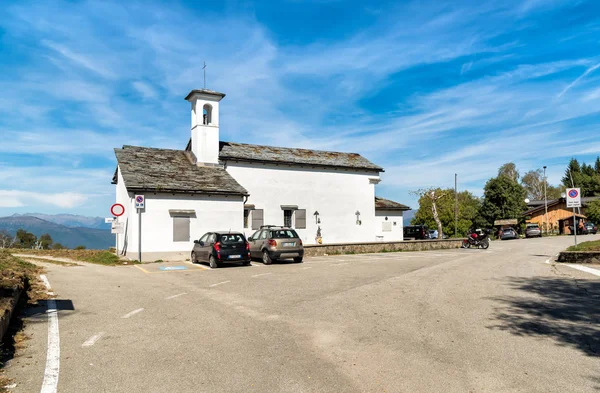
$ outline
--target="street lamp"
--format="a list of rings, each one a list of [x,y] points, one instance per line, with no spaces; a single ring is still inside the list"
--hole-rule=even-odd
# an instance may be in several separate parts
[[[544,190],[545,218],[544,217],[546,229],[546,234],[548,234],[548,227],[547,212],[548,214],[547,207],[547,199],[546,186],[547,182],[546,173],[546,166],[543,166],[544,172]]]

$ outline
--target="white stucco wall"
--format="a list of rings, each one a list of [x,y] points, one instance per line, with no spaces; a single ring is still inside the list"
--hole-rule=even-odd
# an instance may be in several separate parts
[[[142,214],[142,252],[156,253],[179,252],[190,253],[193,246],[193,240],[198,240],[205,232],[222,230],[243,231],[243,202],[242,197],[224,196],[156,194],[145,193],[145,208]],[[168,211],[173,209],[180,210],[194,210],[196,215],[190,215],[190,241],[173,241],[173,215]],[[136,241],[128,245],[128,253],[138,252],[137,236],[132,236]],[[138,216],[134,214],[131,221],[133,229],[133,233],[137,233],[138,223]]]
[[[156,194],[147,192],[139,194],[145,195],[145,208],[142,212],[141,220],[142,228],[142,260],[151,261],[158,259],[182,259],[189,256],[193,245],[193,240],[198,240],[205,232],[222,230],[243,231],[243,198],[232,196],[220,196],[173,194]],[[138,259],[138,214],[135,209],[134,193],[128,193],[123,184],[123,180],[119,173],[119,181],[116,188],[117,202],[125,205],[125,213],[119,220],[124,223],[127,229],[126,234],[119,235],[118,245],[121,252],[127,239],[126,255],[133,259]],[[168,210],[194,210],[196,215],[190,215],[190,240],[186,242],[173,242],[173,216]]]
[[[250,194],[247,203],[264,210],[264,225],[283,225],[284,221],[281,205],[297,205],[299,209],[306,209],[306,220],[307,228],[297,230],[305,244],[314,244],[318,225],[321,227],[323,243],[346,242],[375,241],[375,223],[374,186],[369,179],[379,179],[378,172],[293,167],[286,165],[260,164],[236,162],[229,161],[226,166],[227,170]],[[360,211],[361,225],[357,225],[355,211]],[[319,211],[320,225],[315,222],[314,211]],[[250,227],[243,230],[247,236],[255,232]]]
[[[116,186],[116,203],[120,203],[124,206],[125,210],[124,214],[116,219],[124,224],[125,233],[121,234],[115,235],[116,244],[115,246],[120,254],[122,251],[126,242],[130,243],[133,236],[137,236],[137,234],[133,233],[128,221],[131,213],[135,213],[133,194],[130,195],[125,187],[120,168],[118,168],[118,182]]]
[[[403,215],[402,211],[396,211],[376,210],[375,215],[375,232],[378,241],[403,241]],[[389,225],[392,231],[384,231],[384,225]],[[386,223],[392,223],[390,224],[384,224]]]

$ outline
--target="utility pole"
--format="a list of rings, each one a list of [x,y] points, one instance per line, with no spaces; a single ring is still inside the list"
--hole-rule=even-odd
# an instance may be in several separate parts
[[[544,216],[546,231],[546,236],[548,233],[548,220],[547,216],[548,212],[547,205],[547,199],[546,184],[547,186],[546,170],[547,166],[543,166],[544,172],[544,192],[545,212],[545,218]]]
[[[458,201],[457,182],[457,173],[455,173],[455,229],[454,236],[457,237],[457,231],[458,213]]]

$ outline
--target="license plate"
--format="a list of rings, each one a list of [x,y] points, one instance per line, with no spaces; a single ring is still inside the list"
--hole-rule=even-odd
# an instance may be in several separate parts
[[[229,255],[228,258],[231,259],[240,259],[241,257],[241,255]]]
[[[283,245],[285,247],[291,247],[295,246],[295,242],[284,242]]]

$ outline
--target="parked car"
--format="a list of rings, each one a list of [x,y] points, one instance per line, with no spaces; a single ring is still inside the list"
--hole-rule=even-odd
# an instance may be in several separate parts
[[[584,226],[588,234],[597,234],[598,229],[596,225],[590,222],[588,222],[584,224]]]
[[[542,237],[542,233],[540,228],[538,224],[528,224],[526,225],[525,236],[526,238],[535,237]]]
[[[436,230],[429,230],[429,238],[432,239],[438,239],[438,231]]]
[[[269,265],[274,261],[281,259],[291,258],[298,263],[302,263],[304,251],[302,241],[296,231],[292,228],[271,226],[263,226],[250,237],[248,239],[250,246],[250,256],[254,258],[261,258],[265,265]]]
[[[512,228],[505,228],[501,230],[500,238],[501,240],[516,239],[520,238],[519,237],[515,230]]]
[[[415,225],[413,226],[405,226],[403,229],[404,239],[413,239],[417,240],[424,239],[429,239],[429,231],[427,226],[421,225]]]
[[[249,248],[249,244],[242,233],[234,232],[208,232],[202,236],[199,240],[195,240],[193,249],[191,253],[191,259],[192,263],[203,262],[208,262],[211,268],[218,268],[222,263],[241,262],[245,265],[249,265],[251,261]]]

